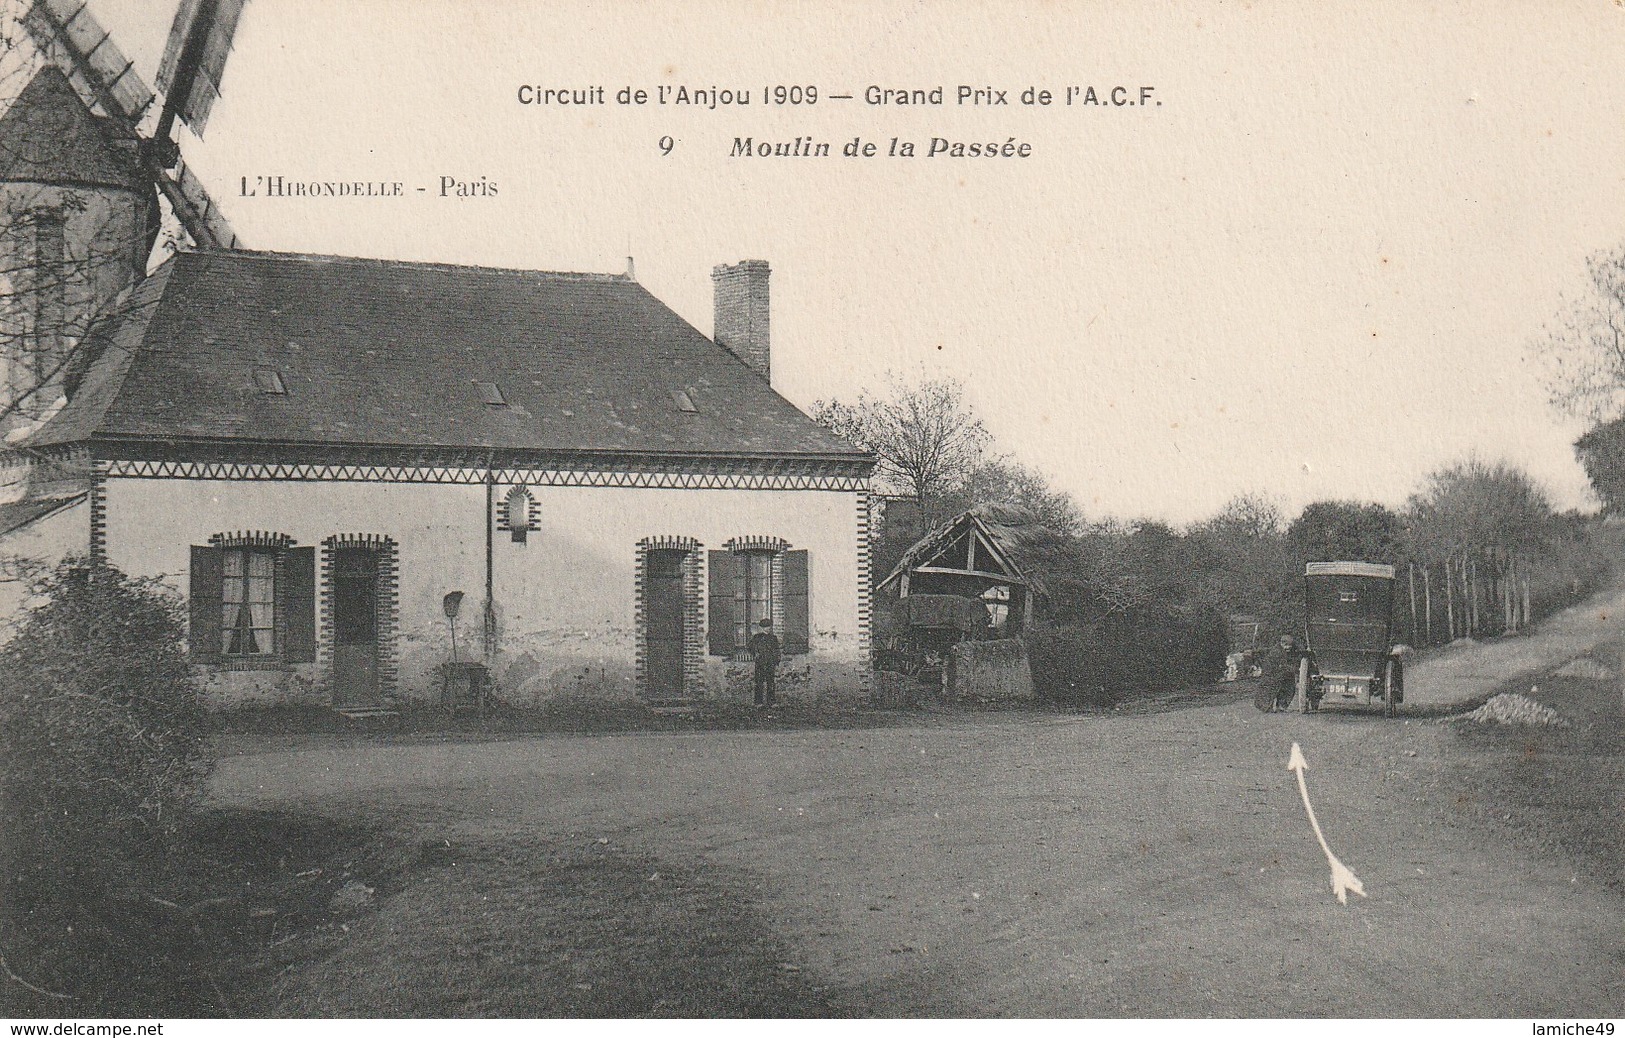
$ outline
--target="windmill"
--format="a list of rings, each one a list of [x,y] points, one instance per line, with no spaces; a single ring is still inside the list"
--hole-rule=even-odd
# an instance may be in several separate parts
[[[163,99],[147,86],[82,0],[35,0],[23,22],[38,47],[110,118],[139,143],[140,166],[195,246],[238,248],[238,239],[199,179],[188,168],[172,135],[177,117],[201,138],[216,97],[236,27],[246,0],[180,0],[156,81]],[[141,127],[150,120],[155,103],[159,106],[153,128],[143,134]]]

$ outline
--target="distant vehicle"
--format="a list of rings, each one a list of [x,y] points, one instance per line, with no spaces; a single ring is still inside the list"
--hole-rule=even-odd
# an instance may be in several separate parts
[[[1403,701],[1403,665],[1394,650],[1391,625],[1395,572],[1391,565],[1366,562],[1313,562],[1305,566],[1305,655],[1300,662],[1297,683],[1299,709],[1306,712],[1324,703],[1372,705],[1381,702],[1384,716],[1394,717]]]
[[[1266,623],[1258,616],[1243,614],[1232,614],[1227,619],[1228,650],[1223,681],[1231,682],[1244,678],[1259,676],[1260,672],[1257,662],[1263,654]]]

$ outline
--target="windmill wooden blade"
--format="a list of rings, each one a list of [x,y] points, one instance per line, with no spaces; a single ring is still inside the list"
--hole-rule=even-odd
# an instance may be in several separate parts
[[[132,135],[154,100],[154,93],[134,70],[132,65],[81,0],[36,0],[25,15],[24,24],[43,52],[54,57],[65,52],[65,71],[87,88],[106,114],[124,120]]]
[[[204,226],[214,245],[229,248],[239,248],[239,243],[234,232],[199,180],[182,160],[175,171],[174,181],[179,193],[193,212],[194,218]],[[175,199],[170,197],[171,205],[180,211]]]
[[[175,112],[200,138],[204,132],[214,101],[219,95],[221,81],[239,19],[246,0],[180,0],[157,77],[158,89],[164,92]],[[183,67],[183,58],[188,58],[188,40],[195,28],[202,33],[193,57],[197,67],[190,70]],[[171,96],[177,88],[186,90],[186,97]],[[204,24],[197,24],[200,16],[208,21]]]

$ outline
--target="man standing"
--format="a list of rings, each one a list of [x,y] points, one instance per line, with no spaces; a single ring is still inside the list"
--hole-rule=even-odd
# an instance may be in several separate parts
[[[771,631],[772,619],[764,618],[758,622],[759,631],[750,638],[748,647],[754,661],[754,701],[757,706],[772,706],[775,702],[774,679],[780,656],[780,641]]]

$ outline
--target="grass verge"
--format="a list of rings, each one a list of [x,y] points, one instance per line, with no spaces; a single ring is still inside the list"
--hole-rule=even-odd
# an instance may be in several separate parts
[[[8,897],[0,914],[0,947],[13,976],[0,981],[0,1015],[12,1017],[547,1017],[708,1016],[793,1017],[853,1015],[853,1007],[811,977],[756,914],[742,880],[629,852],[595,839],[559,848],[522,839],[468,846],[282,812],[217,811],[202,814],[178,839],[106,877],[106,896],[63,890],[50,899]],[[16,910],[23,899],[42,905],[31,912]]]
[[[1447,721],[1454,735],[1449,740],[1450,816],[1484,831],[1492,831],[1538,851],[1557,854],[1617,893],[1625,894],[1625,720],[1619,675],[1595,678],[1548,674],[1536,679],[1519,679],[1495,690],[1525,694],[1551,708],[1569,723],[1564,727],[1483,724],[1460,720]],[[1589,658],[1613,673],[1620,658],[1620,643],[1598,647]]]

